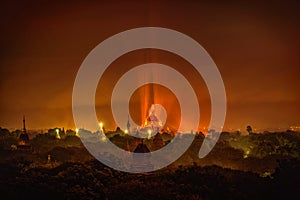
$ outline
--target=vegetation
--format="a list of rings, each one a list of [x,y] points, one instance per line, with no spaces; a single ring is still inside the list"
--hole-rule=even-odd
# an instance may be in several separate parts
[[[24,198],[63,199],[168,199],[260,199],[264,198],[285,199],[297,194],[297,188],[300,182],[300,162],[299,158],[300,146],[300,138],[299,133],[289,131],[285,132],[257,134],[253,133],[243,136],[238,133],[222,133],[219,141],[209,155],[202,159],[198,158],[197,154],[204,138],[202,134],[197,135],[192,145],[185,154],[170,166],[152,173],[138,174],[132,174],[120,172],[107,167],[96,160],[88,153],[77,136],[67,134],[62,139],[58,139],[54,136],[49,134],[41,134],[30,140],[34,152],[24,152],[16,150],[11,150],[11,146],[17,143],[17,136],[15,132],[10,133],[7,129],[0,129],[0,143],[1,147],[0,154],[0,192],[10,199]],[[115,135],[110,140],[125,150],[129,145],[132,152],[136,143],[131,137]],[[151,139],[144,142],[151,147]]]

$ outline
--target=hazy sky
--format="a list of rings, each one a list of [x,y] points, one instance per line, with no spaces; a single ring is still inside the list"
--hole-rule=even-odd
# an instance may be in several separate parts
[[[28,129],[57,127],[73,128],[74,124],[72,116],[72,89],[76,74],[83,60],[94,47],[110,36],[125,30],[139,27],[150,26],[164,27],[176,30],[188,35],[199,42],[209,53],[217,65],[223,78],[227,94],[228,107],[225,128],[244,129],[249,124],[257,129],[282,128],[300,124],[300,32],[299,28],[300,8],[298,1],[251,1],[247,2],[233,1],[195,1],[190,3],[177,1],[98,1],[51,1],[38,0],[20,1],[1,1],[0,14],[1,35],[0,40],[0,71],[1,75],[0,84],[0,126],[8,128],[22,128],[22,115],[26,115]],[[164,59],[161,54],[146,50],[134,59],[124,58],[123,66],[143,62]],[[199,93],[200,101],[205,101]],[[105,111],[98,115],[106,115]],[[204,111],[209,110],[209,105]],[[96,99],[101,98],[97,95]]]

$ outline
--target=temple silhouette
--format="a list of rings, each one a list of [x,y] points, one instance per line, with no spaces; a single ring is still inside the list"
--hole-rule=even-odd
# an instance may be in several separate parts
[[[32,149],[32,148],[29,141],[29,137],[26,130],[26,125],[25,116],[23,116],[23,129],[19,137],[17,146],[17,150],[24,151],[31,151]]]

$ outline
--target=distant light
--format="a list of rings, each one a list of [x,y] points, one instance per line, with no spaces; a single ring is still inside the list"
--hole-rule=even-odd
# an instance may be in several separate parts
[[[123,132],[127,134],[128,134],[128,130],[127,129]]]
[[[148,137],[146,138],[151,139],[151,135],[152,131],[149,129],[147,130],[148,136]]]
[[[79,129],[77,127],[75,130],[75,136],[79,137]]]
[[[100,122],[99,125],[102,130],[103,127],[103,122]]]
[[[246,150],[243,156],[243,158],[248,158],[249,154],[250,154],[250,150]]]
[[[104,134],[101,138],[102,143],[103,142],[106,142],[107,140],[106,136]]]
[[[59,132],[59,129],[56,129],[56,137],[57,139],[61,139]]]

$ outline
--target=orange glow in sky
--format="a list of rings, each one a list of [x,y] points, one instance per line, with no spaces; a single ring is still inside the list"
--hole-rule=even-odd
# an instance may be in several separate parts
[[[68,4],[63,1],[59,2],[30,0],[25,2],[4,1],[0,6],[1,45],[0,62],[0,126],[7,128],[22,128],[22,116],[26,115],[28,129],[62,127],[75,129],[72,114],[72,90],[77,71],[84,59],[95,46],[110,36],[129,29],[146,26],[164,27],[182,32],[199,42],[208,52],[218,67],[223,79],[227,95],[227,113],[224,129],[244,129],[249,124],[258,129],[279,128],[286,128],[300,125],[300,59],[299,14],[297,1],[285,1],[263,2],[259,1],[239,2],[219,1],[215,2],[151,1],[73,1]],[[144,49],[127,53],[111,64],[99,82],[95,99],[98,119],[109,129],[116,129],[110,109],[111,91],[119,78],[134,66],[151,62],[161,63],[175,68],[188,79],[196,92],[200,107],[200,128],[208,125],[210,117],[210,98],[206,87],[201,77],[186,60],[168,52],[157,50]],[[178,121],[179,108],[171,93],[166,89],[154,87],[154,98],[150,97],[148,85],[133,94],[130,105],[130,111],[135,121],[139,124],[153,101],[164,104],[169,115],[166,123],[176,128]]]

